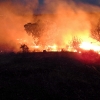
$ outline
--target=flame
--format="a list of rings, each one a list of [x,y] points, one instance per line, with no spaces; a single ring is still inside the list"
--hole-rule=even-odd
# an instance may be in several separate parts
[[[80,50],[92,50],[99,53],[98,54],[100,53],[100,42],[96,41],[96,42],[93,41],[95,40],[91,38],[90,42],[89,40],[87,41],[83,41],[80,45],[79,43],[79,47],[77,49],[73,47],[73,46],[69,44],[67,48],[66,49],[66,45],[64,48],[64,46],[61,48],[58,47],[60,46],[56,44],[52,45],[49,44],[42,47],[42,45],[36,45],[33,41],[31,42],[27,41],[29,40],[21,39],[17,39],[17,40],[20,46],[20,44],[25,44],[29,47],[30,51],[30,52],[37,51],[43,51],[44,49],[48,51],[60,51],[64,50],[65,51],[76,52],[81,53],[82,51]],[[92,39],[92,43],[91,41]]]
[[[89,50],[100,51],[100,46],[96,44],[94,44],[91,42],[82,42],[82,45],[81,43],[80,48],[84,49],[85,50]]]
[[[53,44],[55,45],[50,45],[46,46],[47,51],[57,51],[57,45]]]

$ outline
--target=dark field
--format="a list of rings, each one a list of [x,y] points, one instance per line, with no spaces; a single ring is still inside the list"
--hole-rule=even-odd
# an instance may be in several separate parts
[[[100,100],[100,70],[99,59],[97,63],[87,63],[81,59],[82,54],[63,52],[54,52],[49,53],[43,52],[44,53],[40,53],[16,54],[12,53],[6,54],[1,54],[0,57],[0,100]],[[93,60],[89,61],[92,62]]]

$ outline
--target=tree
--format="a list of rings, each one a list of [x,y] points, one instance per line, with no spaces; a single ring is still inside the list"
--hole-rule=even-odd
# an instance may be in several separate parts
[[[27,45],[24,44],[19,47],[21,48],[23,53],[29,52],[28,51],[29,49]]]
[[[92,29],[91,33],[91,37],[95,39],[100,42],[100,18],[95,28],[93,29]]]
[[[26,31],[29,35],[31,35],[35,37],[39,37],[39,27],[38,23],[28,23],[24,25],[24,27]]]
[[[38,44],[43,45],[47,43],[45,42],[44,42],[45,41],[49,41],[50,37],[51,34],[55,32],[57,32],[56,24],[53,22],[49,20],[44,19],[42,20],[39,19],[36,23],[28,23],[24,25],[25,30],[27,33],[28,34],[32,36],[35,44],[38,45]],[[41,42],[41,37],[45,37],[45,40],[43,41],[42,40]]]
[[[38,21],[35,23],[28,23],[24,25],[25,30],[30,36],[31,34],[34,40],[34,42],[36,45],[39,44],[39,39],[42,34],[44,30],[43,26],[44,28],[44,24],[42,23],[40,22],[42,21]]]
[[[74,36],[71,41],[70,44],[71,45],[73,49],[77,50],[81,49],[79,47],[82,41],[82,40],[75,36]]]

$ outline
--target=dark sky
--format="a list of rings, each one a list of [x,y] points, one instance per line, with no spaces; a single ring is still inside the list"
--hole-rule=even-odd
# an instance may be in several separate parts
[[[76,3],[81,2],[91,4],[96,5],[100,5],[100,1],[98,0],[72,0],[76,2]],[[43,0],[39,0],[40,3],[43,4]],[[66,1],[67,1],[68,0],[66,0]]]
[[[89,4],[93,4],[93,5],[100,5],[100,0],[72,0],[76,2],[90,3]],[[34,1],[34,0],[0,0],[0,2],[4,2],[4,1],[12,1],[12,2],[16,2],[19,1],[23,3],[25,3],[25,1]],[[43,4],[43,2],[44,0],[39,0],[40,4]],[[65,1],[65,0],[64,0]],[[66,0],[67,1],[67,0]]]
[[[91,4],[96,5],[100,5],[99,1],[100,2],[99,0],[73,0],[77,2],[81,2]]]

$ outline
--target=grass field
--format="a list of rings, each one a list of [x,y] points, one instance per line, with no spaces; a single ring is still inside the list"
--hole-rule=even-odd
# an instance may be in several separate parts
[[[80,60],[82,55],[76,53],[60,52],[40,52],[42,53],[37,52],[39,53],[35,53],[19,54],[21,53],[16,54],[12,53],[6,54],[1,54],[0,57],[0,100],[76,100],[100,100],[100,69],[99,60],[98,63],[85,63],[85,59],[84,61]]]

